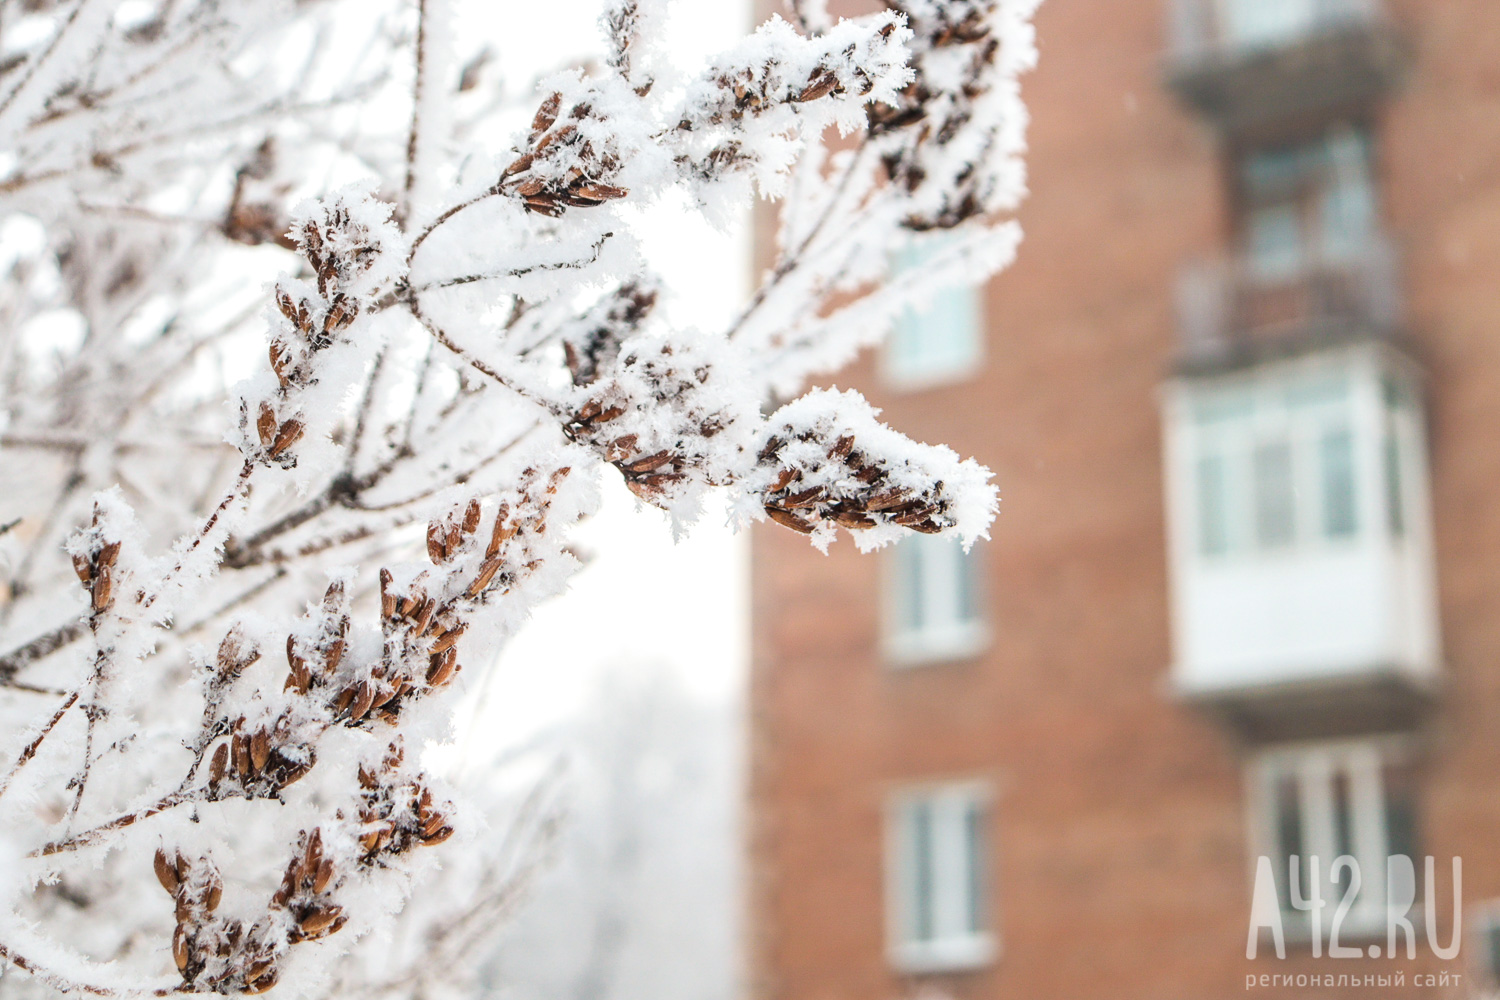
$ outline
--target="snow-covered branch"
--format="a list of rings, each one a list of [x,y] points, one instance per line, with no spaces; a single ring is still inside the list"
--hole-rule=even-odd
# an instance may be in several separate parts
[[[1016,77],[1031,63],[1030,0],[890,0],[882,13],[833,23],[818,3],[801,3],[696,71],[662,48],[662,0],[608,0],[598,65],[555,74],[510,104],[485,90],[486,51],[466,52],[447,0],[172,0],[124,5],[71,0],[1,21],[0,248],[0,713],[9,736],[0,753],[0,950],[26,988],[117,997],[182,993],[395,995],[350,964],[411,898],[409,938],[467,962],[533,863],[469,848],[478,870],[454,913],[431,890],[437,858],[474,834],[464,795],[422,766],[421,747],[446,735],[462,687],[576,568],[569,531],[595,508],[601,476],[619,476],[637,497],[690,525],[707,490],[729,491],[741,521],[770,519],[827,546],[841,527],[868,549],[917,531],[983,537],[996,506],[986,469],[884,426],[858,394],[816,390],[765,413],[879,338],[898,311],[946,283],[979,281],[1007,262],[1019,236],[1006,215],[1021,197],[1023,115]],[[779,255],[739,317],[726,330],[679,328],[660,305],[675,294],[640,259],[642,209],[681,195],[713,219],[743,210],[756,194],[781,200]],[[896,251],[927,241],[930,265],[892,275]],[[385,984],[427,981],[386,963]],[[551,818],[520,839],[540,852]]]

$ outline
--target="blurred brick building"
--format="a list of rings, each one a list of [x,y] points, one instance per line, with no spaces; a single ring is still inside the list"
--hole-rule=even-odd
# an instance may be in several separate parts
[[[755,539],[751,892],[753,986],[762,1000],[834,1000],[942,994],[966,998],[1200,998],[1244,995],[1248,976],[1404,974],[1404,988],[1253,987],[1264,995],[1467,996],[1494,985],[1500,867],[1500,2],[1480,0],[1046,0],[1036,19],[1042,62],[1023,84],[1033,121],[1021,259],[976,297],[951,296],[899,325],[888,344],[838,380],[861,386],[895,426],[919,440],[945,442],[993,467],[1003,498],[992,541],[970,555],[924,539],[866,558],[842,540],[825,559],[794,534],[768,526]],[[1386,947],[1386,857],[1416,858],[1416,932],[1423,932],[1424,855],[1434,856],[1438,940],[1452,938],[1452,857],[1462,857],[1462,952],[1444,960],[1419,936],[1417,959],[1314,957],[1306,914],[1290,907],[1288,858],[1320,856],[1325,897],[1350,899],[1341,944]],[[1259,856],[1281,893],[1288,957],[1245,957]],[[1360,860],[1364,886],[1328,874],[1334,855]],[[1456,986],[1419,987],[1417,976],[1461,974]]]

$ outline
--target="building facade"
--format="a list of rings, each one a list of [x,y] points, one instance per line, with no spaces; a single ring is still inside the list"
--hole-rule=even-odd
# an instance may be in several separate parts
[[[766,527],[755,536],[750,964],[756,996],[769,1000],[868,1000],[873,997],[1198,998],[1241,996],[1475,996],[1500,987],[1500,397],[1500,3],[1471,0],[1046,0],[1036,18],[1041,64],[1027,79],[1031,181],[1019,261],[974,297],[951,296],[900,322],[887,343],[838,380],[860,386],[902,432],[973,455],[994,469],[1003,500],[991,539],[969,555],[925,537],[868,558],[841,540],[825,558],[793,534]]]

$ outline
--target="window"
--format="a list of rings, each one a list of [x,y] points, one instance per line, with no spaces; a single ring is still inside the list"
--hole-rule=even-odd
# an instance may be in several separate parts
[[[1194,408],[1194,501],[1197,549],[1202,556],[1219,557],[1233,553],[1266,554],[1353,539],[1360,533],[1360,492],[1350,387],[1341,376],[1266,378],[1201,393]]]
[[[969,784],[915,790],[898,796],[891,809],[889,833],[889,914],[893,962],[907,971],[933,971],[974,967],[992,960],[994,952],[986,896],[987,874],[987,799],[982,788]]]
[[[1404,854],[1422,877],[1415,839],[1415,776],[1401,743],[1369,740],[1314,745],[1264,753],[1252,766],[1253,813],[1261,827],[1253,839],[1257,854],[1269,855],[1287,928],[1299,928],[1304,936],[1310,931],[1306,902],[1311,898],[1313,869],[1317,868],[1317,892],[1323,903],[1321,926],[1326,937],[1336,910],[1348,894],[1350,906],[1340,928],[1342,938],[1384,931],[1388,858]],[[1345,856],[1355,860],[1360,880],[1356,891],[1352,867],[1334,863]],[[1295,873],[1298,901],[1290,892]]]
[[[1227,34],[1232,41],[1240,46],[1249,47],[1283,44],[1309,32],[1316,23],[1319,5],[1317,0],[1221,0],[1221,7]]]
[[[1244,208],[1243,237],[1249,273],[1254,280],[1268,284],[1292,280],[1313,266],[1346,263],[1367,254],[1378,227],[1377,202],[1371,168],[1371,151],[1368,133],[1345,125],[1309,143],[1275,149],[1255,150],[1244,157],[1239,171]]]
[[[965,553],[957,541],[941,536],[911,535],[892,547],[888,561],[888,647],[893,659],[908,662],[954,659],[975,654],[983,647],[986,632],[980,616],[978,549]]]
[[[895,323],[884,355],[887,378],[897,386],[911,388],[958,379],[970,373],[978,363],[982,347],[982,322],[979,289],[970,287],[940,289],[921,308],[908,308]],[[941,243],[935,247],[911,248],[901,255],[898,268],[914,269],[932,258],[940,249]]]
[[[1493,901],[1479,908],[1473,921],[1474,961],[1474,973],[1481,986],[1493,991],[1500,988],[1500,901]]]

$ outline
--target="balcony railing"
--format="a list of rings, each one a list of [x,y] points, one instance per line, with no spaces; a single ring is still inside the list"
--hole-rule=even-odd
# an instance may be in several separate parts
[[[1233,359],[1331,334],[1387,338],[1396,332],[1401,318],[1400,269],[1396,249],[1385,239],[1374,239],[1357,255],[1314,261],[1288,275],[1268,275],[1241,256],[1197,261],[1183,268],[1178,285],[1178,320],[1183,360],[1190,365]]]
[[[1316,116],[1346,114],[1352,109],[1367,106],[1399,82],[1407,59],[1398,34],[1379,0],[1170,0],[1170,32],[1167,83],[1182,99],[1226,133],[1251,133]]]
[[[1376,0],[1173,0],[1171,12],[1172,58],[1179,67],[1229,59],[1262,51],[1289,46],[1321,36],[1372,28],[1384,22],[1383,6]]]

